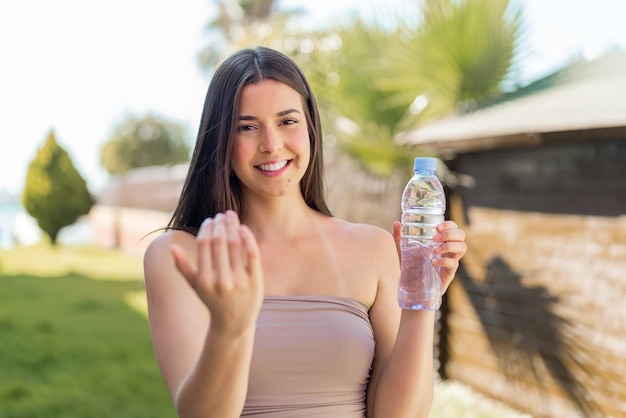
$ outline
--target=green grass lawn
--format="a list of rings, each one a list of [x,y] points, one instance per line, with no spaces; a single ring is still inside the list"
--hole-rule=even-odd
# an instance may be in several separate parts
[[[146,417],[176,417],[172,403],[155,363],[143,303],[143,286],[140,260],[117,252],[88,247],[52,247],[43,245],[0,252],[0,418],[60,417],[67,418],[80,417],[117,418]]]

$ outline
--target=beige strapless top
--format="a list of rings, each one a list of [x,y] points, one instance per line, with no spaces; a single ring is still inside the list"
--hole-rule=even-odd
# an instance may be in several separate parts
[[[374,337],[368,314],[368,308],[365,304],[348,298],[309,296],[271,296],[265,298],[258,320],[247,397],[242,417],[293,418],[325,417],[342,418],[365,418],[365,397],[374,351]]]

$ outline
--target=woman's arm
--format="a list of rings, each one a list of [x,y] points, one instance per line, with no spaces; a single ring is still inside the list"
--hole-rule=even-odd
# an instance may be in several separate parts
[[[410,418],[427,417],[432,403],[433,379],[433,363],[434,311],[418,310],[401,310],[397,303],[397,289],[399,274],[398,252],[400,225],[396,222],[394,226],[395,250],[392,242],[380,243],[384,249],[383,256],[389,266],[382,274],[376,299],[370,311],[370,318],[376,338],[376,351],[368,392],[368,418],[381,417]],[[438,226],[439,233],[435,240],[442,242],[439,252],[442,257],[435,263],[441,267],[442,289],[445,291],[454,277],[460,259],[466,250],[463,231],[459,230],[454,222],[448,221]]]
[[[155,354],[162,374],[173,399],[180,417],[239,417],[245,401],[256,319],[262,302],[263,288],[258,248],[253,236],[247,228],[239,225],[236,215],[229,213],[203,223],[196,240],[188,234],[178,231],[169,232],[151,242],[144,257],[144,265],[150,325]]]

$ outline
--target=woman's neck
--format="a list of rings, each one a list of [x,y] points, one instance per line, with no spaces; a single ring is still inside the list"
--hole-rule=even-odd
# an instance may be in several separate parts
[[[309,207],[301,196],[294,198],[283,198],[262,200],[258,199],[248,199],[246,202],[246,210],[241,221],[250,228],[259,241],[269,241],[280,240],[284,241],[301,235],[304,229],[313,222],[313,218],[321,214]]]

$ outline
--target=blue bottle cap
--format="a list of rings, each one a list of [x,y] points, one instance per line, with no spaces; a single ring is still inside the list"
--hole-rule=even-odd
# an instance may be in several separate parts
[[[429,157],[416,157],[414,160],[414,171],[422,171],[426,170],[436,172],[437,168],[437,159]]]

